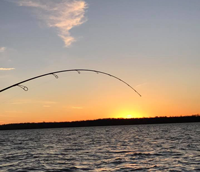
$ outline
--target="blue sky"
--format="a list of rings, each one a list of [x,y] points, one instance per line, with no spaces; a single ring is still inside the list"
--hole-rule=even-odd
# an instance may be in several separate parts
[[[127,111],[136,111],[144,116],[165,115],[185,115],[199,113],[199,89],[200,83],[199,78],[200,50],[199,46],[200,34],[199,35],[200,25],[199,21],[200,15],[200,1],[196,0],[139,0],[111,0],[107,1],[95,0],[86,1],[80,0],[75,1],[69,0],[60,0],[56,1],[50,0],[20,0],[16,1],[12,0],[2,0],[0,3],[0,74],[0,87],[3,88],[21,80],[44,73],[58,70],[76,68],[87,68],[101,70],[115,75],[125,80],[138,90],[144,96],[140,101],[131,94],[131,101],[129,97],[130,92],[122,86],[119,92],[112,92],[118,89],[118,83],[100,76],[86,75],[81,78],[75,75],[62,76],[66,79],[62,82],[67,85],[70,80],[73,94],[69,98],[77,97],[81,94],[83,98],[78,104],[88,101],[84,98],[89,94],[92,98],[103,104],[101,108],[105,109],[109,109],[107,104],[102,101],[99,96],[104,100],[116,94],[120,95],[116,99],[125,101],[127,106],[122,104],[122,109],[128,109]],[[46,87],[33,91],[34,95],[27,97],[27,93],[21,92],[22,96],[11,98],[20,91],[16,88],[12,91],[4,92],[1,101],[9,101],[3,109],[1,113],[8,115],[6,107],[17,109],[17,107],[8,105],[17,99],[36,99],[36,93],[49,95],[43,91]],[[59,96],[59,85],[55,85]],[[90,117],[91,118],[93,112],[87,111]],[[109,117],[109,113],[106,111],[104,116]],[[127,95],[123,97],[124,88]],[[54,83],[54,78],[48,82]],[[127,104],[132,104],[136,105],[132,107]],[[108,106],[114,108],[114,104]],[[108,85],[106,88],[102,85]]]

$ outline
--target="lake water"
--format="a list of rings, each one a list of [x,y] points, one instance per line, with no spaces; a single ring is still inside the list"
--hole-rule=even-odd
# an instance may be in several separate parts
[[[123,172],[135,171],[200,171],[200,123],[190,123],[186,124],[171,124],[149,125],[117,126],[95,127],[70,128],[48,129],[21,130],[5,131],[0,131],[0,171],[17,172],[24,172],[28,171],[41,172],[46,171],[50,172],[73,171],[94,171],[98,172],[103,171],[125,171]]]

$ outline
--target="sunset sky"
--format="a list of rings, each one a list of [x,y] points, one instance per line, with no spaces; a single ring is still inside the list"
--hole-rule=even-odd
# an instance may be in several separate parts
[[[140,97],[126,85],[115,79],[104,75],[88,72],[73,72],[58,74],[59,79],[49,76],[22,84],[30,89],[26,92],[19,87],[15,87],[0,93],[0,124],[26,122],[45,122],[83,120],[103,118],[118,118],[167,116],[191,115],[200,113],[200,42],[200,0],[194,0],[84,0],[0,0],[0,89],[1,89],[31,77],[59,70],[80,68],[85,69],[93,69],[109,73],[123,79],[139,92],[143,96]]]

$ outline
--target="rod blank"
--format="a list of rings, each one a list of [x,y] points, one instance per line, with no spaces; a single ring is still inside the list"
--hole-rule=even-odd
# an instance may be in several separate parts
[[[1,92],[2,92],[11,88],[17,86],[21,87],[23,90],[28,91],[28,88],[25,86],[20,85],[22,84],[29,81],[39,78],[46,76],[51,75],[55,76],[56,79],[58,79],[58,76],[55,74],[59,73],[68,72],[73,72],[75,71],[79,73],[79,75],[81,71],[90,72],[94,72],[98,74],[101,73],[99,74],[103,74],[114,78],[122,82],[132,89],[133,90],[141,97],[141,94],[136,91],[138,90],[136,90],[126,82],[119,78],[115,76],[108,73],[96,70],[88,69],[71,69],[67,70],[64,70],[52,72],[48,73],[33,77],[17,83],[5,88],[1,90],[0,91]]]

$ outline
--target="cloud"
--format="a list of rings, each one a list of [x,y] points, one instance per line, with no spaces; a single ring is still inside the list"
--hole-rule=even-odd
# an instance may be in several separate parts
[[[83,109],[83,107],[76,106],[74,106],[70,108],[74,109]]]
[[[49,105],[49,106],[53,104],[57,104],[57,102],[53,101],[40,101],[28,99],[19,99],[12,103],[13,104],[30,104],[28,103],[34,104],[32,103],[39,104],[43,104],[45,107],[45,105]]]
[[[15,101],[11,104],[18,105],[23,104],[32,103],[30,99],[19,99]]]
[[[5,71],[14,70],[16,68],[0,68],[0,71]]]
[[[25,113],[23,111],[13,110],[9,110],[4,112],[8,113]]]
[[[43,105],[44,108],[50,108],[52,106],[47,105]]]
[[[0,53],[4,52],[6,49],[6,47],[0,47]]]
[[[57,104],[57,102],[53,101],[38,101],[38,103],[45,104]]]
[[[49,27],[53,27],[57,29],[58,33],[58,35],[64,42],[66,47],[70,46],[72,43],[76,41],[76,39],[70,34],[70,30],[76,26],[78,26],[82,24],[86,21],[86,18],[84,17],[87,6],[86,2],[83,0],[47,0],[19,0],[17,2],[19,6],[25,6],[33,8],[38,11],[37,12],[39,19],[45,22]]]
[[[63,106],[64,109],[73,109],[80,110],[84,108],[85,107],[79,106]]]
[[[142,83],[135,86],[135,88],[141,87],[146,85],[150,83],[144,82],[146,83]]]

